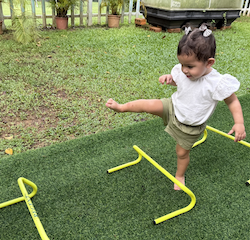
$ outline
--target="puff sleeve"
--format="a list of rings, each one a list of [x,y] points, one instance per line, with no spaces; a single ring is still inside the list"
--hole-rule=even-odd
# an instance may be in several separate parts
[[[181,72],[182,72],[181,69],[181,64],[178,64],[174,66],[171,72],[171,74],[173,78],[173,80],[176,82],[174,83],[178,83],[178,78],[180,77],[178,77]]]
[[[228,74],[224,74],[226,75],[222,75],[222,76],[213,94],[212,98],[215,100],[221,101],[231,96],[232,94],[238,90],[240,86],[240,82],[234,77]]]

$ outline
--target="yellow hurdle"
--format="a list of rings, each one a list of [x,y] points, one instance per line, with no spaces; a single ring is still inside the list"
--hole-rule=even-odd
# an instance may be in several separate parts
[[[36,226],[42,240],[49,240],[49,239],[42,225],[35,209],[32,203],[31,198],[36,194],[37,190],[37,186],[32,182],[27,179],[20,177],[18,180],[18,184],[23,195],[23,196],[0,204],[0,208],[1,208],[17,203],[21,201],[25,201],[33,220]],[[28,194],[28,193],[24,185],[24,183],[32,187],[33,189],[32,193]]]
[[[193,146],[194,147],[200,144],[206,140],[207,136],[207,131],[206,129],[210,130],[221,135],[230,139],[233,140],[235,139],[235,137],[231,135],[229,135],[226,133],[214,128],[210,126],[206,126],[206,128],[204,132],[203,138],[195,143]],[[249,143],[245,141],[241,140],[242,141],[238,141],[238,143],[242,143],[241,144],[246,146],[250,148],[250,143]]]
[[[136,164],[140,162],[143,156],[146,159],[159,170],[173,182],[178,185],[181,189],[189,195],[191,199],[191,201],[189,205],[183,208],[158,218],[154,220],[154,224],[158,224],[169,219],[191,210],[194,206],[196,202],[196,200],[195,196],[191,190],[190,190],[184,185],[180,182],[167,171],[156,162],[149,156],[138,147],[135,145],[132,147],[136,150],[139,155],[138,159],[134,161],[115,167],[108,170],[107,172],[110,173],[117,171],[122,169]]]

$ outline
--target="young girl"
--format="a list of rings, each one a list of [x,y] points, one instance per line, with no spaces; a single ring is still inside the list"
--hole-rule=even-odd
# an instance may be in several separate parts
[[[185,34],[180,41],[178,46],[177,55],[179,62],[172,70],[170,74],[164,75],[159,78],[160,84],[169,84],[177,87],[177,91],[169,98],[147,100],[143,99],[130,102],[123,104],[119,104],[112,99],[109,99],[106,104],[107,107],[117,112],[147,112],[158,116],[162,118],[166,127],[165,131],[169,133],[176,141],[177,164],[176,179],[185,185],[185,173],[189,163],[189,152],[192,147],[206,127],[206,122],[214,111],[218,102],[224,100],[232,114],[234,121],[234,125],[228,134],[235,133],[235,142],[242,140],[246,137],[244,122],[241,105],[235,93],[239,89],[240,83],[236,78],[228,74],[222,75],[212,68],[215,61],[216,42],[211,30],[207,29],[206,25],[202,24],[200,28],[192,31],[190,27],[185,29]],[[175,183],[174,190],[181,190]]]

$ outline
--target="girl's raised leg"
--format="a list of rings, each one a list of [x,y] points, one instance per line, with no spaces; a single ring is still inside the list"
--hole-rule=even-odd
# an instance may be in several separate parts
[[[148,113],[162,117],[163,111],[163,105],[161,100],[157,99],[143,99],[137,100],[123,104],[120,104],[113,100],[114,99],[109,99],[106,104],[107,107],[117,112],[138,112],[136,113],[144,112]]]

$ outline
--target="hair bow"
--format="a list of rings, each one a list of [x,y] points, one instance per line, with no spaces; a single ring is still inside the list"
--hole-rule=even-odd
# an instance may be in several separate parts
[[[185,27],[185,34],[188,35],[190,31],[192,31],[191,27],[189,26],[190,27]]]
[[[209,37],[207,36],[211,35],[212,31],[210,29],[209,30],[205,24],[202,24],[199,28],[200,31],[203,31],[203,36],[205,37]]]

